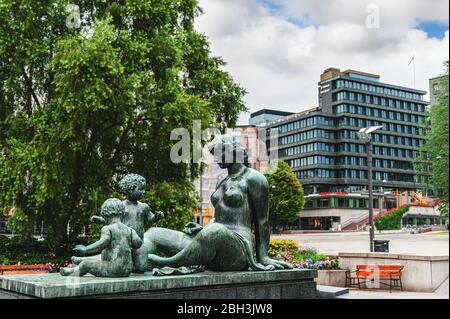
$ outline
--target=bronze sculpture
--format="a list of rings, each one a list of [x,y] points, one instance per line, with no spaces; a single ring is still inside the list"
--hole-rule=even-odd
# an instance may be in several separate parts
[[[78,259],[78,266],[62,268],[60,273],[64,276],[74,275],[81,276],[90,273],[98,277],[126,277],[130,275],[133,269],[133,253],[142,246],[143,241],[134,230],[121,222],[121,218],[125,210],[124,204],[118,199],[108,199],[102,206],[101,213],[106,225],[102,228],[100,240],[88,246],[77,245],[74,249],[77,254],[84,256],[92,256],[101,253],[101,260],[93,259]]]
[[[204,266],[208,269],[216,271],[236,271],[249,269],[264,271],[278,269],[293,268],[289,263],[272,259],[268,255],[269,234],[268,215],[269,189],[267,179],[260,173],[250,168],[246,152],[235,135],[225,135],[216,138],[210,146],[210,150],[219,166],[223,169],[227,169],[228,175],[217,182],[216,190],[210,198],[215,209],[215,218],[205,228],[195,227],[201,230],[192,238],[181,232],[158,228],[151,228],[144,234],[144,243],[149,250],[149,266],[157,268],[169,267]],[[155,253],[163,252],[170,257],[159,257]],[[251,232],[253,223],[255,235]],[[256,262],[253,256],[256,250]]]
[[[131,227],[138,235],[142,240],[144,235],[144,219],[152,223],[164,217],[164,213],[160,212],[153,214],[147,204],[139,201],[145,195],[146,181],[143,176],[136,174],[128,174],[121,179],[119,183],[119,189],[127,198],[122,202],[124,206],[124,212],[121,216],[121,222],[127,226]],[[141,248],[134,250],[132,255],[133,259],[133,272],[138,273],[143,273],[147,271],[148,267],[148,253],[146,247],[142,246]],[[83,259],[99,260],[101,256],[95,256],[91,257],[72,257],[72,262],[75,264],[80,264]],[[91,216],[91,222],[99,224],[107,224],[104,218],[100,216]]]
[[[187,224],[183,232],[157,227],[151,228],[144,233],[144,218],[154,221],[163,217],[163,213],[152,214],[147,204],[138,201],[145,193],[145,178],[135,174],[128,174],[120,183],[121,190],[126,194],[127,200],[122,202],[114,199],[106,201],[102,210],[103,217],[94,216],[91,221],[109,225],[102,228],[102,237],[100,241],[87,247],[79,245],[74,250],[83,255],[92,255],[103,250],[101,259],[72,257],[73,263],[79,265],[74,268],[62,268],[61,275],[68,275],[78,272],[82,275],[89,272],[97,276],[107,276],[114,277],[127,276],[132,272],[144,272],[150,268],[155,276],[174,275],[184,275],[201,271],[205,268],[214,271],[240,271],[250,269],[257,271],[268,271],[278,269],[289,269],[293,268],[289,263],[269,258],[268,249],[270,235],[268,221],[269,211],[269,187],[266,177],[250,167],[246,152],[235,135],[223,135],[215,139],[209,148],[217,164],[223,169],[227,170],[228,175],[219,180],[211,197],[211,201],[215,209],[215,217],[205,228],[192,222]],[[157,256],[163,253],[166,257]]]

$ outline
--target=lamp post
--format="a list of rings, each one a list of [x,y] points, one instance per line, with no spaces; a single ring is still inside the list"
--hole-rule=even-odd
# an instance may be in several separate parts
[[[370,134],[378,130],[383,128],[383,126],[372,126],[374,127],[369,127],[361,129],[357,134],[359,139],[366,141],[367,152],[368,176],[368,181],[369,203],[369,212],[370,234],[370,252],[374,252],[374,211],[373,202],[372,169],[372,139]]]

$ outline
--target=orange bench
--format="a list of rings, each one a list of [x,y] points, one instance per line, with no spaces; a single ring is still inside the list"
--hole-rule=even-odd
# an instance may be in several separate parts
[[[356,271],[347,271],[346,276],[346,287],[357,286],[361,289],[361,284],[372,283],[376,282],[388,286],[391,293],[393,288],[400,288],[403,292],[402,279],[402,272],[405,266],[401,265],[356,265]],[[383,282],[388,280],[389,284]]]
[[[48,264],[36,264],[32,265],[16,265],[0,266],[0,275],[5,275],[26,274],[47,273],[51,271],[51,266]]]

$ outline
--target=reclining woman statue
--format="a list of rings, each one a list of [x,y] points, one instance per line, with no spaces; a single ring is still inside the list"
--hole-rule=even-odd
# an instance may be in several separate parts
[[[185,233],[162,228],[151,228],[144,234],[144,242],[149,252],[149,266],[155,268],[201,266],[214,271],[240,271],[249,269],[263,271],[278,269],[293,268],[289,263],[269,258],[268,253],[268,247],[270,235],[268,222],[269,210],[269,189],[267,179],[260,173],[249,167],[247,154],[239,141],[239,137],[234,135],[224,135],[215,139],[209,149],[218,165],[223,169],[227,169],[228,175],[218,181],[215,192],[211,195],[211,201],[215,209],[215,219],[202,229],[201,226],[188,228],[198,233],[194,236],[189,236]],[[170,257],[160,257],[155,254],[161,252]],[[254,236],[252,232],[252,223],[254,227]],[[256,250],[256,262],[253,256]]]

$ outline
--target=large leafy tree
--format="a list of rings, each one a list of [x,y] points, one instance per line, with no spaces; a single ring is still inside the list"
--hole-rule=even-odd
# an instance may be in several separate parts
[[[286,162],[279,160],[277,170],[272,174],[265,174],[269,184],[269,221],[273,229],[274,228],[286,225],[295,221],[298,217],[300,212],[303,208],[305,203],[303,187],[291,168]]]
[[[141,0],[127,1],[79,0],[80,25],[70,19],[72,13],[66,9],[72,1],[58,0],[0,0],[0,188],[0,207],[15,207],[18,218],[32,223],[37,218],[43,218],[49,228],[48,238],[59,242],[72,243],[92,213],[114,190],[118,179],[129,171],[142,174],[163,199],[162,191],[168,187],[157,187],[161,183],[171,183],[174,189],[191,189],[183,186],[201,173],[201,166],[187,163],[174,164],[170,159],[170,149],[176,141],[170,141],[170,132],[177,127],[192,128],[192,120],[201,120],[203,128],[213,125],[234,126],[240,113],[246,109],[241,99],[245,93],[223,69],[223,59],[211,55],[207,38],[194,30],[194,20],[201,11],[196,0]],[[172,204],[180,211],[192,209],[192,201],[179,199],[189,205]],[[184,196],[191,196],[192,192],[183,192]]]
[[[425,132],[424,136],[426,143],[421,146],[418,159],[415,164],[416,168],[420,174],[426,178],[425,181],[443,201],[442,209],[442,213],[448,216],[449,188],[449,115],[449,64],[447,60],[445,64],[446,71],[440,82],[440,93],[437,104],[430,107],[427,114],[425,125]]]

